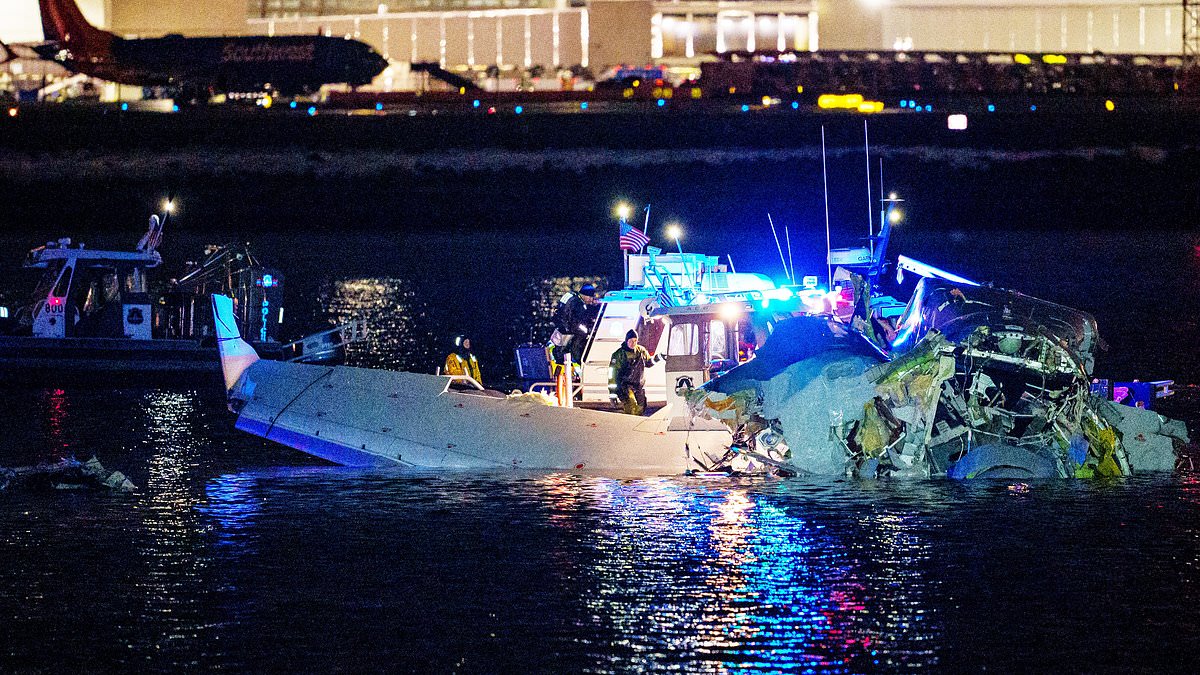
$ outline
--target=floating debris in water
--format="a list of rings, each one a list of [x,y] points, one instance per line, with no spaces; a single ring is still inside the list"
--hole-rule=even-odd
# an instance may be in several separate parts
[[[131,492],[136,490],[136,486],[120,471],[107,471],[96,458],[94,457],[84,463],[72,458],[67,458],[55,463],[23,467],[0,468],[0,490],[9,490],[20,487],[29,488],[48,488],[60,490],[96,489],[114,492]]]

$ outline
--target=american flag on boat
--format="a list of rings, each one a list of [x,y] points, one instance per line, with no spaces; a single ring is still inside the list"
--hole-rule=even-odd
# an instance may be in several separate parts
[[[622,251],[639,252],[651,240],[641,231],[623,220],[620,224],[620,247]]]

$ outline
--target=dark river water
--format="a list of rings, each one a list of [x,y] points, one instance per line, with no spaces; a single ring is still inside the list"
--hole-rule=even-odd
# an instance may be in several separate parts
[[[895,482],[657,477],[623,479],[562,473],[420,474],[314,466],[294,454],[234,433],[212,391],[147,389],[5,392],[4,461],[29,461],[32,446],[91,454],[127,472],[140,489],[131,495],[29,490],[0,495],[0,670],[13,671],[470,671],[901,672],[926,671],[1193,672],[1200,643],[1200,476],[1191,472],[1110,482]]]
[[[24,466],[67,456],[94,457],[138,486],[132,495],[22,488],[0,491],[0,672],[168,671],[771,672],[1196,672],[1200,664],[1200,474],[1191,471],[1108,482],[867,482],[791,479],[620,478],[559,473],[420,474],[340,469],[234,431],[216,377],[160,385],[115,376],[41,386],[0,382],[0,466]],[[367,319],[372,335],[348,354],[352,365],[433,371],[454,334],[472,335],[488,383],[511,381],[513,345],[546,337],[553,298],[587,280],[619,286],[621,272],[610,208],[619,197],[653,205],[650,233],[660,246],[667,217],[683,220],[686,249],[732,256],[739,270],[782,275],[764,214],[789,227],[797,271],[823,274],[824,224],[810,156],[620,164],[574,173],[538,164],[508,173],[437,171],[328,186],[312,176],[274,183],[257,176],[185,180],[180,214],[167,229],[160,285],[207,244],[241,239],[285,276],[286,331],[292,336],[354,316]],[[1200,263],[1194,150],[1022,157],[891,150],[908,217],[893,239],[893,251],[1095,314],[1109,348],[1097,357],[1097,376],[1200,383]],[[18,216],[0,235],[0,305],[13,305],[37,280],[15,269],[28,248],[66,233],[95,247],[133,244],[142,231],[143,211],[84,210],[70,185],[24,178],[4,190],[66,207],[72,218]],[[867,203],[849,189],[833,196],[833,245],[854,245],[865,232]],[[154,180],[121,178],[109,163],[87,189],[128,204],[153,194]],[[1168,409],[1196,426],[1200,397],[1187,390]],[[859,159],[836,182],[860,184]],[[0,213],[41,210],[15,200]],[[258,213],[242,222],[210,214]],[[309,187],[321,209],[302,208]],[[791,169],[808,166],[803,190]]]

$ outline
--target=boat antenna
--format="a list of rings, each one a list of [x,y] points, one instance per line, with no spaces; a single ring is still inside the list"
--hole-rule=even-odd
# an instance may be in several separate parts
[[[879,182],[881,195],[880,200],[880,213],[881,231],[885,222],[887,203],[887,198],[884,187],[884,182],[883,161],[881,157],[879,160],[879,170],[880,178]],[[873,247],[872,249],[872,258],[873,256]]]
[[[864,147],[866,158],[866,175],[867,183],[868,215],[869,221],[868,240],[871,254],[874,255],[874,250],[873,207],[873,203],[870,170],[870,156],[869,145],[868,122],[864,117]]]
[[[777,247],[785,273],[785,275],[788,279],[790,284],[795,282],[791,279],[791,274],[785,258],[783,254],[782,248],[778,239],[776,230],[773,224],[772,218],[769,212],[767,214],[772,233]]]
[[[788,261],[790,269],[789,276],[794,282],[794,264],[792,252],[792,247],[790,241],[790,232],[788,227],[785,222],[785,236],[788,252]]]
[[[827,289],[832,289],[832,276],[830,231],[828,201],[828,186],[826,161],[825,128],[822,124],[821,129],[822,161],[823,185],[825,217],[825,223],[827,246]]]
[[[730,269],[732,273],[736,274],[736,269],[732,260],[731,254],[727,254],[727,258],[729,263]]]
[[[643,230],[643,234],[648,234],[648,223],[650,215],[650,204],[647,204],[644,209],[645,213],[644,225]]]

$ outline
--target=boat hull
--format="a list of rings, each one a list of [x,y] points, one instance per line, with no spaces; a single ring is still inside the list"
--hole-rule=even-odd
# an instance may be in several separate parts
[[[124,338],[45,338],[22,336],[0,336],[0,371],[27,373],[84,373],[93,372],[152,373],[220,373],[220,365],[211,347],[202,347],[198,340],[139,340]]]

